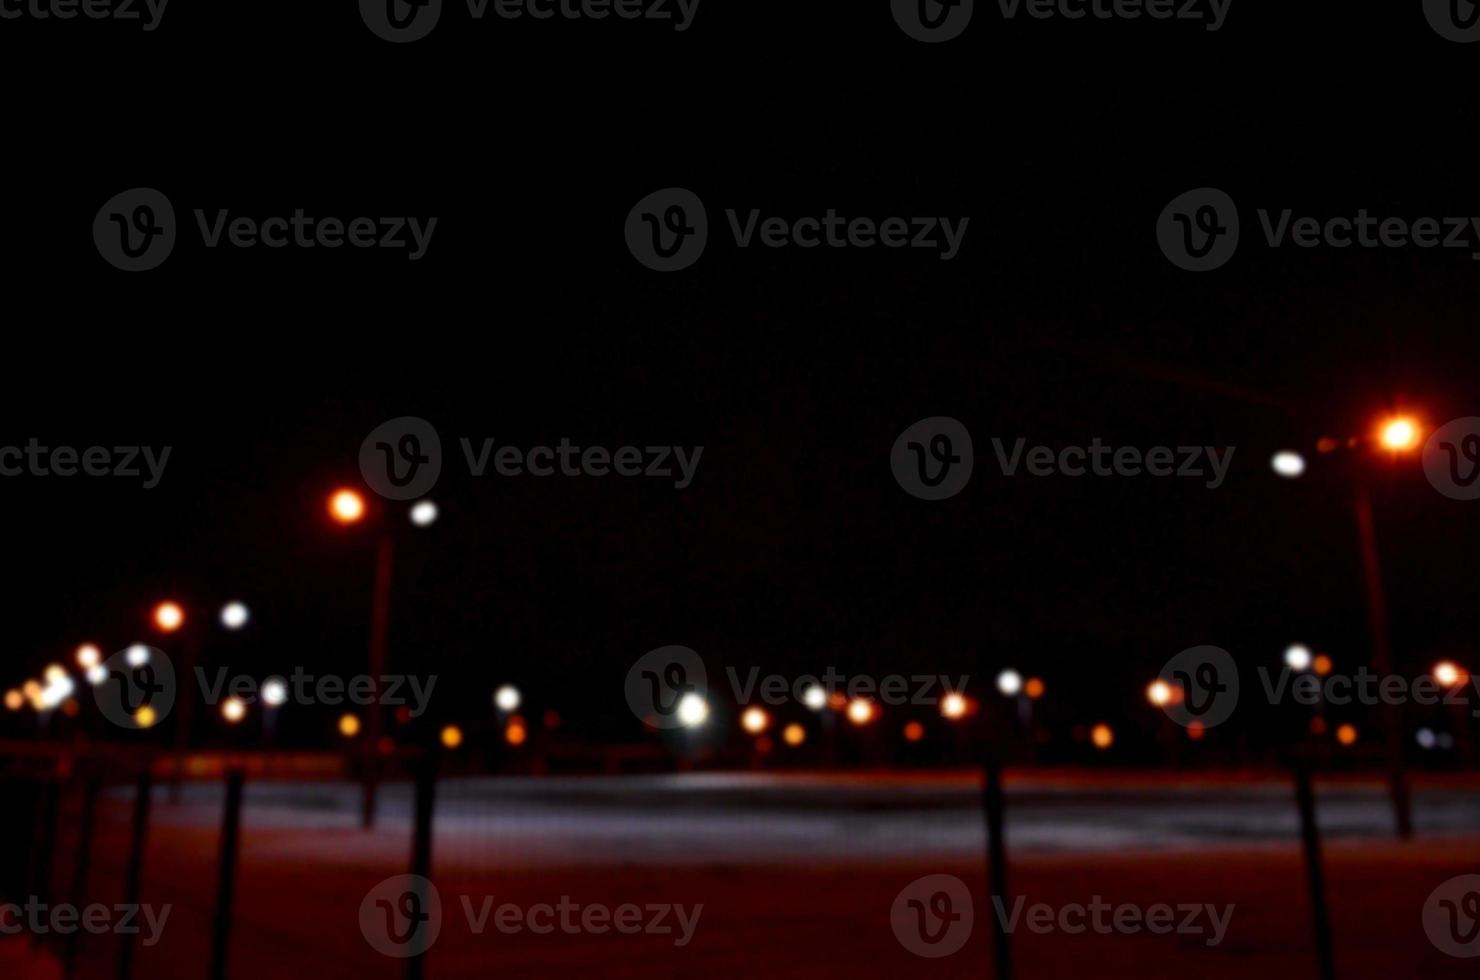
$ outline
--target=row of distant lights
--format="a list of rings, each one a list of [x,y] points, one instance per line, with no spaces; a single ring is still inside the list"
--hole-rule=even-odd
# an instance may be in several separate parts
[[[1420,427],[1413,419],[1406,417],[1396,417],[1385,421],[1378,429],[1378,441],[1382,447],[1392,452],[1405,452],[1416,447],[1420,437]],[[1276,453],[1271,460],[1271,467],[1276,474],[1282,477],[1292,479],[1302,476],[1306,470],[1306,461],[1303,455],[1297,452],[1287,450]],[[1317,450],[1323,453],[1334,451],[1339,445],[1337,440],[1327,437],[1318,441]],[[1355,445],[1357,440],[1353,439],[1347,444]]]
[[[802,702],[810,711],[819,712],[829,708],[840,711],[856,726],[863,727],[878,719],[883,710],[872,701],[862,698],[848,699],[838,692],[831,695],[819,685],[811,685],[803,691]],[[1025,680],[1017,670],[1006,669],[996,677],[996,688],[1005,697],[1025,696],[1032,701],[1042,697],[1046,689],[1042,680],[1036,677]],[[685,728],[696,729],[706,724],[711,714],[708,702],[699,693],[691,692],[682,696],[676,708],[676,717]],[[740,715],[740,725],[750,735],[763,736],[770,728],[772,720],[768,712],[758,706],[749,706]],[[972,713],[975,704],[962,694],[952,692],[942,698],[940,704],[941,715],[948,720],[959,720]],[[806,728],[794,722],[783,727],[782,738],[787,745],[795,747],[806,742]],[[918,742],[924,737],[924,727],[920,722],[912,720],[905,725],[904,731],[907,741]]]

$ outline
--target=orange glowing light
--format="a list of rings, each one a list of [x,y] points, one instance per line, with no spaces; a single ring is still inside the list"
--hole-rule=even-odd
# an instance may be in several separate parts
[[[347,525],[357,522],[365,515],[365,503],[363,497],[357,492],[347,489],[342,489],[335,492],[330,498],[328,507],[332,518],[339,523]]]
[[[165,601],[156,606],[153,613],[153,620],[157,628],[163,632],[169,633],[177,631],[184,623],[185,615],[181,606],[173,601]]]
[[[443,746],[450,750],[454,750],[458,748],[463,744],[464,736],[462,731],[458,726],[450,725],[443,728],[440,735],[440,739]]]
[[[1194,741],[1198,741],[1202,739],[1206,733],[1206,728],[1204,723],[1198,720],[1191,720],[1187,726],[1187,734],[1189,738]]]
[[[360,733],[361,727],[361,723],[359,718],[352,714],[345,714],[338,720],[338,729],[341,735],[347,738],[354,738]]]
[[[521,746],[527,741],[527,729],[522,719],[511,719],[505,730],[505,741],[512,746]]]
[[[145,729],[152,727],[157,722],[158,718],[157,713],[153,707],[149,705],[144,705],[133,715],[133,719],[138,728]]]
[[[24,696],[21,691],[13,689],[6,692],[4,699],[4,703],[6,708],[11,711],[19,711],[24,706],[25,700]]]
[[[1357,728],[1350,724],[1341,724],[1337,730],[1337,740],[1344,746],[1350,746],[1356,743],[1358,736]]]
[[[841,711],[845,709],[848,703],[845,695],[840,692],[832,692],[828,697],[828,706],[834,710]]]
[[[1165,680],[1158,679],[1150,683],[1146,690],[1146,695],[1149,702],[1156,707],[1164,707],[1172,703],[1175,697],[1175,688]]]
[[[852,723],[859,726],[863,726],[874,720],[877,712],[874,706],[870,702],[860,699],[856,699],[849,703],[847,710],[847,716]]]
[[[1319,676],[1325,676],[1331,673],[1334,666],[1332,658],[1324,654],[1319,654],[1314,659],[1312,663],[1312,670]]]
[[[770,723],[770,718],[765,710],[757,706],[753,706],[746,709],[742,714],[741,721],[743,728],[751,734],[759,734],[765,731]]]
[[[221,713],[224,720],[229,724],[236,724],[242,721],[246,715],[246,704],[240,697],[231,697],[222,702]]]
[[[1024,690],[1027,696],[1031,700],[1036,700],[1042,697],[1046,690],[1044,682],[1040,678],[1034,677],[1027,680]]]
[[[806,732],[803,726],[797,723],[790,723],[783,729],[782,736],[783,740],[788,746],[795,747],[802,745],[806,739]]]
[[[924,727],[919,721],[910,721],[904,727],[903,733],[906,740],[912,743],[918,742],[922,740],[925,734]]]
[[[1466,670],[1454,662],[1446,660],[1438,663],[1433,668],[1432,675],[1439,684],[1446,688],[1456,688],[1466,684],[1469,675]]]
[[[78,666],[84,670],[90,669],[100,664],[102,658],[100,649],[96,645],[88,643],[78,647],[75,654],[75,659]]]
[[[1386,420],[1381,426],[1379,439],[1383,447],[1394,452],[1408,451],[1419,443],[1419,427],[1413,419],[1405,416],[1399,416]]]
[[[968,703],[965,697],[958,693],[950,693],[943,698],[941,704],[941,713],[946,719],[955,720],[964,717],[968,711]]]
[[[1114,733],[1110,726],[1100,722],[1092,728],[1091,735],[1092,744],[1098,749],[1105,750],[1111,747],[1114,742]]]

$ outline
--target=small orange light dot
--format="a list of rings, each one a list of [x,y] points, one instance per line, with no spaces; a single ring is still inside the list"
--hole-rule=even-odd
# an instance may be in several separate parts
[[[783,740],[788,746],[796,747],[804,743],[806,739],[806,732],[804,727],[797,723],[790,723],[784,729],[782,734]]]
[[[1036,700],[1042,697],[1045,692],[1045,683],[1039,678],[1033,677],[1026,682],[1024,690],[1029,699]]]
[[[505,730],[505,741],[512,746],[521,746],[527,741],[527,729],[523,720],[516,717],[510,720]]]
[[[334,520],[342,524],[352,524],[364,517],[365,505],[363,497],[357,492],[347,489],[341,489],[331,496],[329,502],[329,511]]]
[[[1337,728],[1337,740],[1344,746],[1354,745],[1358,738],[1358,733],[1356,728],[1350,724],[1343,724]]]
[[[917,721],[910,721],[904,727],[904,736],[907,741],[912,743],[921,741],[925,734],[923,725]]]
[[[338,729],[341,735],[347,738],[353,738],[358,735],[361,729],[361,723],[359,718],[352,714],[344,714],[339,720],[338,725]]]
[[[1312,663],[1312,670],[1319,676],[1325,676],[1330,674],[1334,666],[1332,658],[1324,654],[1319,654],[1314,659]]]
[[[462,730],[458,727],[454,725],[450,725],[443,728],[441,732],[441,742],[444,747],[450,750],[459,748],[463,744],[464,736]]]
[[[1112,746],[1114,742],[1114,733],[1109,725],[1101,723],[1095,725],[1091,732],[1091,740],[1096,749],[1105,750]]]
[[[167,633],[177,631],[184,623],[184,612],[180,605],[172,601],[165,601],[156,606],[153,615],[154,622],[158,629]]]

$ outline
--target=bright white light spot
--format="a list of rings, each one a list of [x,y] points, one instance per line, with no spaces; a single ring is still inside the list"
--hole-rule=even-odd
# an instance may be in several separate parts
[[[58,664],[53,664],[46,667],[43,675],[46,682],[50,684],[56,684],[67,678],[66,670]]]
[[[751,734],[759,734],[766,730],[770,722],[768,714],[761,707],[751,706],[744,711],[741,718],[742,727]]]
[[[941,710],[943,717],[954,720],[964,717],[967,711],[967,701],[960,693],[950,693],[941,701]]]
[[[686,727],[699,727],[707,721],[710,711],[706,701],[699,695],[691,692],[682,696],[677,709],[678,720]]]
[[[821,711],[827,704],[828,700],[826,691],[819,685],[811,685],[803,691],[803,702],[808,709],[815,711]]]
[[[413,524],[419,527],[427,527],[435,522],[439,513],[437,505],[432,500],[421,500],[414,504],[410,510],[410,518]]]
[[[151,655],[150,650],[147,646],[140,644],[136,644],[129,647],[126,652],[126,661],[129,666],[136,668],[144,666],[149,662]]]
[[[1294,644],[1287,648],[1284,655],[1284,662],[1290,670],[1298,672],[1306,671],[1311,667],[1313,660],[1312,654],[1308,647],[1302,644]]]
[[[1022,690],[1023,680],[1021,676],[1017,671],[1009,669],[1003,671],[997,676],[996,683],[999,692],[1005,696],[1015,696]]]
[[[59,706],[70,697],[75,690],[75,686],[70,678],[64,676],[51,682],[41,691],[39,699],[41,708],[45,710],[53,709]]]
[[[247,623],[250,614],[246,605],[236,600],[223,606],[220,615],[222,625],[229,630],[236,630],[241,628]]]
[[[75,657],[78,666],[85,670],[89,670],[101,662],[101,652],[95,644],[84,644],[77,649]]]
[[[505,712],[512,712],[518,709],[522,701],[522,696],[518,689],[512,685],[505,684],[497,689],[494,696],[494,702],[498,709]]]
[[[262,696],[265,703],[271,707],[279,707],[286,703],[288,696],[288,688],[285,680],[280,677],[275,676],[267,679],[264,683],[262,689]]]
[[[232,725],[244,720],[246,713],[246,703],[239,697],[230,697],[223,702],[221,711],[223,719]]]
[[[1289,478],[1299,478],[1306,470],[1306,461],[1301,454],[1290,451],[1283,451],[1272,456],[1271,465],[1275,473],[1282,477]]]
[[[86,676],[89,683],[94,686],[100,685],[106,682],[109,676],[106,668],[101,665],[97,665],[88,669]]]

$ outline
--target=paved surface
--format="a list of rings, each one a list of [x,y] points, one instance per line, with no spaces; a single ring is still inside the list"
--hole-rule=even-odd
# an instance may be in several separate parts
[[[881,862],[973,858],[981,852],[983,835],[979,782],[971,774],[893,775],[682,774],[662,776],[449,779],[439,785],[436,830],[444,854],[467,852],[481,862],[527,865],[602,863],[680,865],[804,860]],[[1297,817],[1290,785],[1276,779],[1219,781],[1067,774],[1013,778],[1008,783],[1008,833],[1014,854],[1194,850],[1285,843],[1297,840]],[[249,787],[245,820],[249,828],[355,829],[360,788],[346,783],[263,783]],[[1393,818],[1381,783],[1321,783],[1318,802],[1321,827],[1331,840],[1390,837]],[[1480,786],[1421,786],[1415,796],[1416,827],[1425,836],[1480,834]],[[220,788],[214,786],[189,787],[181,807],[156,810],[163,824],[209,824],[219,819]],[[409,786],[391,783],[382,796],[381,818],[386,830],[409,832],[411,809]]]

